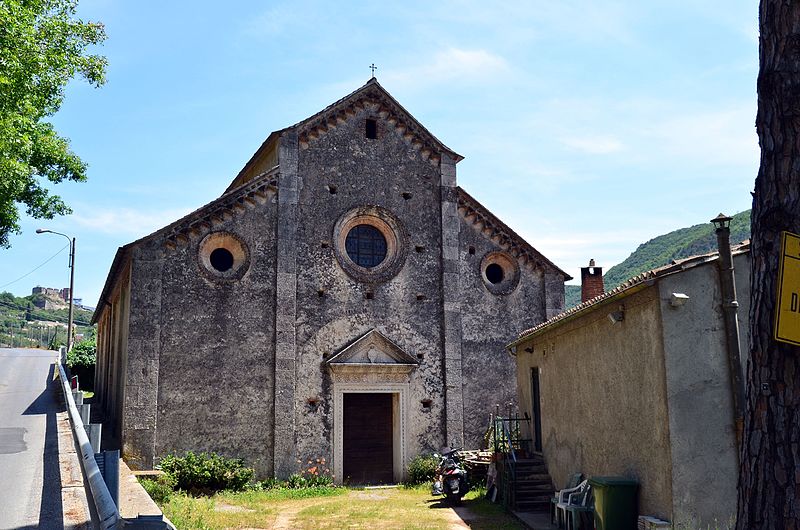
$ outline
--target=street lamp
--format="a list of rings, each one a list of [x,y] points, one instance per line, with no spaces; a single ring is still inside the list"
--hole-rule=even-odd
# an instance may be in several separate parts
[[[36,230],[36,234],[49,233],[64,236],[70,243],[70,253],[69,262],[70,274],[69,297],[68,323],[67,344],[67,351],[71,351],[72,341],[73,315],[74,280],[74,269],[75,247],[75,237],[71,238],[65,234],[46,229],[41,228]]]

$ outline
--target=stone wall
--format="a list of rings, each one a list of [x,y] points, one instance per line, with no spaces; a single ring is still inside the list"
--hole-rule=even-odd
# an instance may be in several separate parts
[[[242,458],[255,467],[259,475],[270,475],[272,471],[275,317],[276,204],[269,201],[250,203],[238,213],[217,223],[212,232],[233,234],[247,251],[247,263],[242,270],[241,277],[219,278],[204,267],[199,260],[200,244],[207,233],[202,233],[172,250],[165,251],[161,273],[160,312],[147,317],[159,323],[158,413],[155,452],[158,457],[170,452],[207,450]],[[138,296],[159,296],[159,291],[139,292]]]
[[[504,416],[510,403],[517,407],[515,361],[506,353],[505,346],[521,332],[545,320],[548,299],[543,269],[517,265],[520,274],[516,286],[500,293],[491,291],[490,286],[484,275],[486,256],[501,249],[477,227],[462,217],[459,247],[460,267],[462,331],[463,385],[465,416],[465,442],[468,447],[479,447],[489,424],[489,416],[498,404]],[[563,278],[559,274],[560,283],[549,288],[561,293],[563,309]]]
[[[419,367],[411,374],[407,437],[409,453],[438,450],[444,442],[444,414],[441,333],[440,207],[439,170],[367,107],[300,150],[298,175],[300,180],[297,238],[297,382],[294,406],[297,429],[297,457],[303,459],[332,455],[332,383],[324,360],[374,327],[419,361]],[[398,233],[402,265],[391,278],[376,281],[354,277],[346,272],[337,258],[335,225],[345,214],[369,205],[365,212],[393,216],[401,229]],[[366,138],[364,132],[366,117],[378,118],[378,139]],[[433,400],[430,408],[423,408],[420,402],[425,399]],[[309,400],[321,400],[311,406]]]

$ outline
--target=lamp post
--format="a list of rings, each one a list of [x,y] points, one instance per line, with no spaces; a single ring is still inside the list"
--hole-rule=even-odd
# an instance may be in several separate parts
[[[46,229],[40,229],[35,230],[37,234],[50,233],[63,236],[70,242],[70,252],[69,263],[70,273],[69,296],[68,324],[67,337],[67,351],[71,351],[72,341],[73,315],[74,280],[74,270],[75,248],[75,237],[71,238],[65,234]]]

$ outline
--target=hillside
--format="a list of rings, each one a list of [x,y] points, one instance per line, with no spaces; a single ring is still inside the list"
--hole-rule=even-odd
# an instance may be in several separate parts
[[[712,223],[705,223],[679,229],[657,237],[640,245],[631,255],[622,262],[608,269],[604,275],[605,290],[611,290],[628,279],[641,273],[667,264],[674,260],[715,251],[716,247],[716,237]],[[750,210],[734,215],[731,224],[731,243],[735,244],[750,238]],[[580,286],[566,285],[566,297],[565,308],[570,308],[580,303]]]
[[[24,297],[16,297],[12,294],[7,292],[0,292],[0,346],[35,347],[47,347],[51,341],[63,343],[66,341],[66,325],[68,321],[68,309],[47,310],[38,308],[33,305],[33,300],[42,295],[31,295]],[[73,317],[76,334],[86,333],[90,326],[92,311],[76,308]]]

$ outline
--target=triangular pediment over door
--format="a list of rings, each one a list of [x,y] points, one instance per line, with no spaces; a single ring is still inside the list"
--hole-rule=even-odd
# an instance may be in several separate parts
[[[331,372],[335,374],[354,372],[377,371],[385,373],[389,372],[407,374],[417,367],[419,363],[413,356],[407,353],[377,330],[372,329],[357,339],[330,358],[327,363]]]

